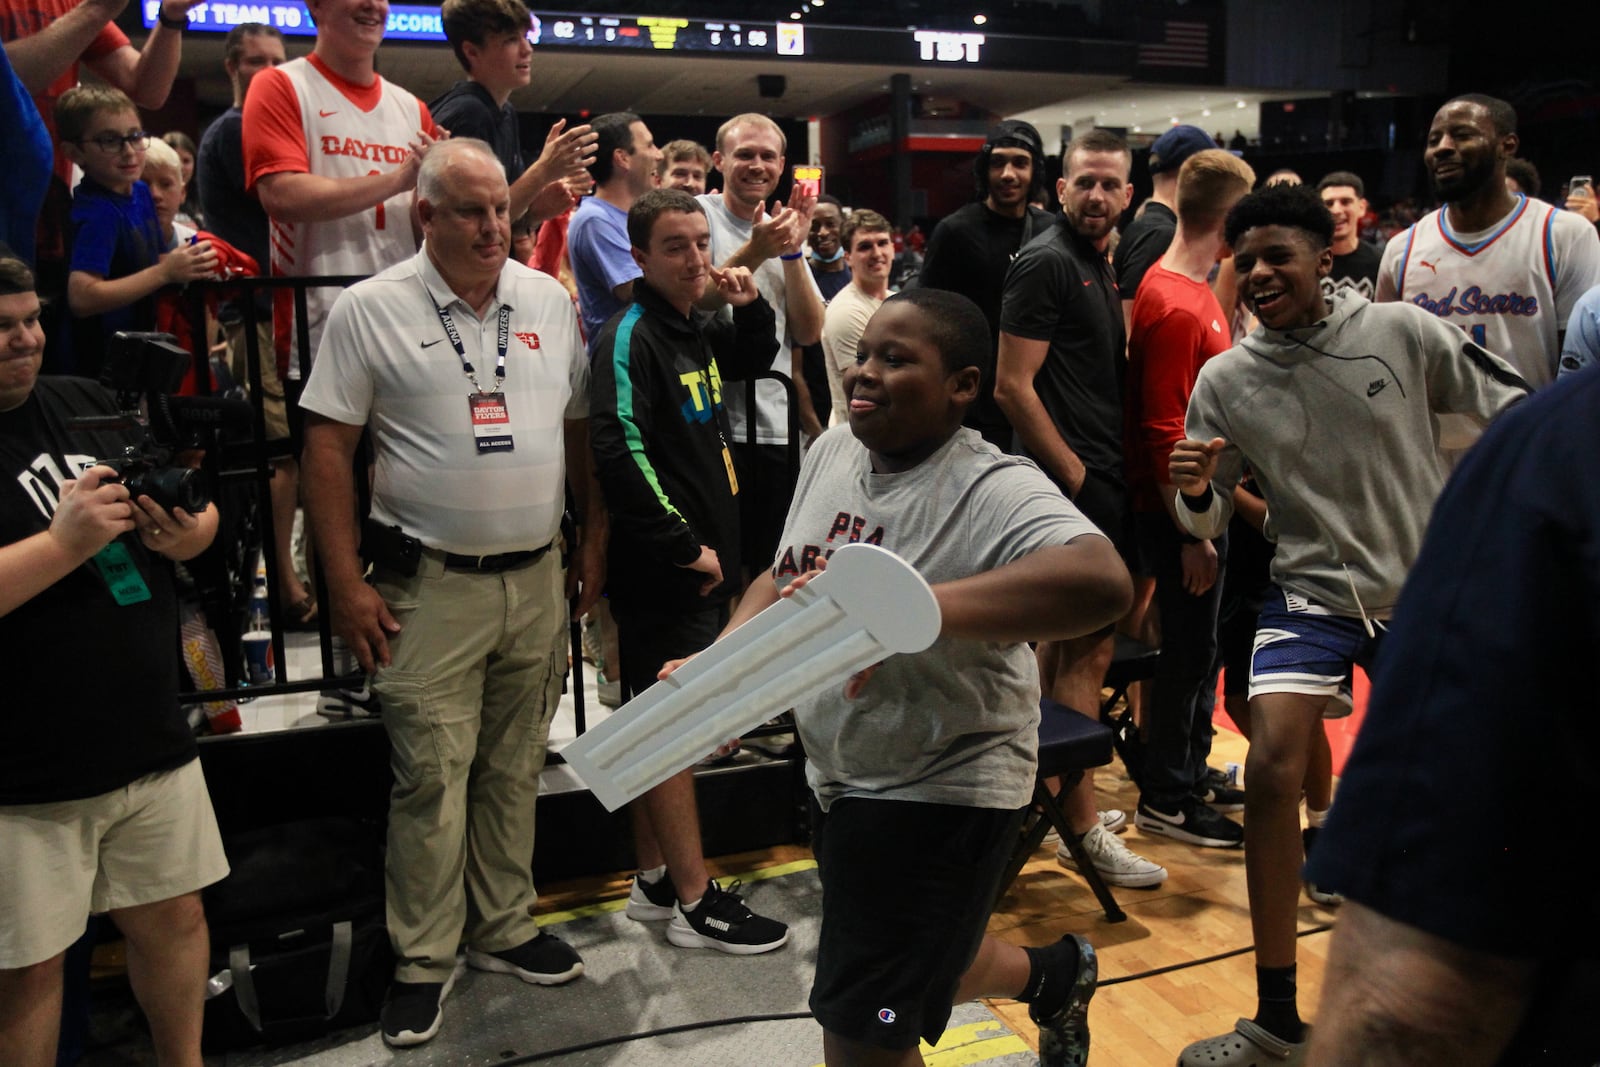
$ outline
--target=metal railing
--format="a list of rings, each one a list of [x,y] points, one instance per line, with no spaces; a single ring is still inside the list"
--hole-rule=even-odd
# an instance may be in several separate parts
[[[208,302],[231,300],[243,320],[246,380],[252,415],[252,433],[246,462],[234,464],[239,448],[224,449],[222,456],[208,453],[205,462],[221,490],[241,485],[253,487],[261,556],[264,563],[275,678],[270,684],[243,684],[244,665],[240,638],[253,587],[254,572],[244,573],[255,553],[246,551],[234,561],[239,544],[216,544],[195,563],[212,571],[212,581],[225,585],[224,595],[208,597],[208,620],[221,645],[228,686],[183,694],[185,705],[360,687],[364,675],[337,673],[326,584],[320,566],[313,563],[310,575],[319,609],[317,623],[321,673],[318,677],[286,682],[287,653],[277,548],[279,539],[293,534],[275,529],[270,502],[274,458],[299,454],[301,443],[297,420],[291,419],[291,452],[274,451],[268,446],[261,359],[276,358],[275,352],[262,353],[259,326],[273,314],[262,306],[262,295],[290,292],[301,381],[309,376],[311,362],[307,294],[312,289],[351,286],[364,276],[314,276],[295,278],[241,278],[191,283],[182,293],[192,323],[205,324]],[[791,490],[801,462],[797,390],[788,376],[771,370],[745,380],[746,443],[755,446],[758,411],[757,380],[778,380],[786,391],[788,414],[787,474]],[[573,621],[568,629],[572,666],[569,670],[577,734],[587,727],[581,676],[582,644],[580,623]],[[213,393],[218,385],[211,372],[208,332],[201,326],[190,330],[197,392]],[[365,437],[355,459],[353,475],[362,516],[370,510]],[[251,530],[225,518],[222,528],[232,536],[250,538]],[[787,726],[752,730],[748,736],[780,732]],[[296,400],[285,381],[286,405]],[[550,753],[550,762],[560,762],[558,753]]]

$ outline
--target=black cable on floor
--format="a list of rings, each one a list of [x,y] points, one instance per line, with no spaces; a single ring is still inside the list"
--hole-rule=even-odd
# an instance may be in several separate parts
[[[538,1062],[638,1040],[726,1026],[773,1021],[795,1021],[813,1018],[811,1011],[797,1012],[757,1014],[683,1024],[593,1040],[579,1044],[497,1061],[504,1067]]]
[[[499,1062],[507,1067],[539,1062],[639,1040],[719,1027],[771,1021],[795,1021],[813,1018],[812,1012],[807,1011],[751,1015],[689,1023],[598,1039],[584,1043],[506,1059]],[[1100,981],[1101,988],[1170,973],[1215,962],[1253,952],[1255,946],[1251,944],[1240,948],[1185,962]],[[1330,922],[1297,931],[1297,938],[1326,932],[1334,928]]]
[[[1253,952],[1255,947],[1252,943],[1236,949],[1193,960],[1157,968],[1120,977],[1100,980],[1097,984],[1097,989],[1105,987],[1174,972],[1219,961]],[[1296,937],[1298,938],[1329,931],[1333,928],[1333,924],[1325,923],[1297,931]]]

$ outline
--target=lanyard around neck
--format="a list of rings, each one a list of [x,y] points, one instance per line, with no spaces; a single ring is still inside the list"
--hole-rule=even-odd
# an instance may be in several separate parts
[[[460,334],[448,312],[434,301],[430,290],[429,298],[434,307],[448,338],[460,360],[465,374],[471,382],[476,393],[483,395],[485,391],[478,380],[475,367],[467,357]],[[497,340],[497,360],[495,368],[495,386],[497,391],[502,387],[506,374],[505,366],[509,340],[510,307],[502,302],[498,317]]]

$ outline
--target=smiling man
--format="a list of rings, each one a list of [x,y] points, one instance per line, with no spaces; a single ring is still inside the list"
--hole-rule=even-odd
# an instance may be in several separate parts
[[[794,353],[821,339],[825,302],[802,253],[817,197],[795,183],[788,204],[770,202],[785,171],[786,137],[774,121],[764,115],[748,113],[730,118],[719,128],[712,162],[723,177],[723,191],[699,197],[710,224],[713,259],[722,265],[750,268],[763,295],[773,308],[780,348],[770,369],[793,379],[803,379],[803,366]],[[747,495],[744,510],[744,560],[759,571],[772,557],[789,505],[794,479],[788,464],[788,392],[780,381],[757,381],[757,411],[748,412],[743,389],[735,391],[727,398],[736,468]]]
[[[1340,288],[1351,288],[1370,299],[1374,296],[1380,263],[1380,251],[1360,238],[1360,224],[1368,209],[1362,178],[1350,171],[1335,171],[1323,177],[1316,186],[1320,197],[1335,221],[1331,249],[1334,257],[1330,273],[1323,281],[1324,294],[1329,296]]]
[[[429,104],[435,120],[453,136],[477,138],[491,144],[504,167],[510,188],[512,218],[517,221],[531,208],[535,224],[556,217],[573,206],[565,181],[583,172],[592,161],[596,136],[586,124],[566,130],[566,120],[559,120],[550,128],[542,154],[530,167],[524,159],[516,110],[508,101],[513,91],[529,85],[532,71],[531,14],[521,0],[447,0],[440,9],[445,34],[468,76]]]
[[[831,425],[838,425],[848,421],[848,404],[841,377],[855,363],[858,343],[869,320],[890,293],[889,280],[894,258],[892,226],[887,217],[867,209],[857,209],[843,227],[843,245],[850,281],[829,303],[822,335],[831,404]]]
[[[1228,1034],[1191,1044],[1181,1055],[1178,1067],[1208,1067],[1220,1062],[1302,1062],[1306,1038],[1296,999],[1296,914],[1303,854],[1299,807],[1310,742],[1323,717],[1350,714],[1350,675],[1355,664],[1370,669],[1445,476],[1439,450],[1441,413],[1457,413],[1481,425],[1527,394],[1527,386],[1506,364],[1434,318],[1411,307],[1374,304],[1348,288],[1326,297],[1320,284],[1331,268],[1333,219],[1314,192],[1304,186],[1271,186],[1238,202],[1228,217],[1224,236],[1233,250],[1243,298],[1261,323],[1256,332],[1201,367],[1188,407],[1184,438],[1171,450],[1169,469],[1179,523],[1194,537],[1214,538],[1226,530],[1240,476],[1247,464],[1267,504],[1274,551],[1271,589],[1259,618],[1249,686],[1251,741],[1246,769],[1245,860],[1257,967],[1258,1011]]]
[[[469,966],[547,985],[569,981],[583,971],[573,948],[537,928],[531,867],[539,775],[566,668],[567,596],[562,557],[571,550],[579,580],[578,616],[597,600],[604,553],[604,514],[590,476],[587,436],[588,370],[570,298],[555,279],[510,260],[509,192],[501,166],[487,143],[462,139],[436,145],[418,174],[418,215],[427,242],[413,258],[343,292],[330,313],[324,343],[305,392],[307,508],[327,574],[334,628],[354,652],[382,701],[394,768],[386,861],[386,907],[397,970],[380,1018],[383,1039],[394,1047],[421,1044],[436,1034],[463,942]],[[370,434],[375,459],[371,516],[358,532],[353,460],[364,431]],[[560,527],[569,483],[582,517],[577,546],[562,545]]]
[[[389,9],[387,0],[310,0],[308,7],[318,29],[312,54],[262,71],[251,80],[245,96],[242,123],[246,182],[271,219],[271,272],[277,276],[370,275],[413,256],[420,236],[413,228],[412,193],[421,156],[438,132],[427,107],[408,91],[378,75],[375,57],[385,32]],[[322,327],[339,291],[323,287],[306,293],[310,351],[299,352],[290,290],[276,291],[274,313],[278,367],[287,387],[292,424],[303,366],[318,349]]]
[[[1584,218],[1506,190],[1504,169],[1519,147],[1516,110],[1502,100],[1473,93],[1449,101],[1434,115],[1423,160],[1435,193],[1445,205],[1392,238],[1383,253],[1376,299],[1412,302],[1467,332],[1476,344],[1504,357],[1536,388],[1549,383],[1555,376],[1564,328],[1579,297],[1600,281],[1600,238]]]
[[[739,481],[733,467],[723,389],[724,375],[740,379],[769,365],[776,347],[773,313],[745,267],[718,271],[711,259],[708,223],[697,199],[679,189],[646,192],[628,211],[628,237],[641,277],[633,283],[633,302],[608,322],[593,345],[594,460],[613,525],[607,595],[618,628],[622,681],[630,696],[650,688],[666,661],[693,655],[711,643],[726,621],[728,601],[740,591]],[[786,925],[753,913],[738,896],[710,880],[702,853],[692,767],[647,791],[630,809],[639,865],[626,914],[637,921],[669,920],[665,937],[674,945],[750,956],[776,949],[787,941]],[[695,307],[713,284],[733,310],[730,321]]]

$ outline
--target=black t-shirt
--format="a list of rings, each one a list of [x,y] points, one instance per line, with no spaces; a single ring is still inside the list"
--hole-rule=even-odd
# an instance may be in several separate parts
[[[1350,288],[1369,300],[1374,299],[1381,258],[1380,250],[1364,241],[1358,241],[1355,250],[1347,254],[1334,256],[1330,274],[1322,279],[1321,283],[1325,296],[1332,297],[1339,289]]]
[[[472,137],[489,143],[505,169],[508,182],[514,182],[525,170],[515,109],[508,103],[499,107],[484,86],[469,80],[458,82],[428,105],[435,123],[450,131],[452,137]]]
[[[1177,218],[1174,212],[1165,205],[1153,200],[1148,202],[1139,216],[1123,232],[1112,257],[1113,270],[1123,299],[1133,300],[1145,275],[1161,258],[1169,248],[1176,232]]]
[[[267,215],[256,198],[246,192],[242,144],[242,111],[237,106],[223,113],[205,131],[198,149],[195,176],[207,229],[238,249],[254,257],[262,274],[267,274],[269,263],[269,224]]]
[[[119,607],[94,559],[0,619],[0,670],[4,679],[0,728],[0,805],[43,803],[93,796],[117,789],[143,776],[181,766],[196,757],[196,745],[179,706],[179,620],[171,563],[145,550],[135,535],[125,534],[112,544],[130,558],[151,596],[143,601]],[[13,544],[48,529],[64,479],[76,476],[87,461],[115,455],[131,436],[119,431],[77,432],[67,429],[70,416],[114,413],[112,400],[97,384],[82,379],[43,377],[20,408],[0,414],[0,544]]]
[[[825,361],[826,356],[820,341],[802,347],[802,371],[810,396],[813,410],[823,428],[827,428],[832,412],[832,401]],[[816,260],[811,260],[808,265],[821,293],[825,305],[851,282],[852,274],[847,266],[841,270],[831,271],[820,268]]]
[[[1036,377],[1034,388],[1061,436],[1088,468],[1121,482],[1122,477],[1123,403],[1126,340],[1118,288],[1103,255],[1073,231],[1063,214],[1049,230],[1022,249],[1006,277],[1000,329],[1024,339],[1049,341],[1049,351]]]
[[[1009,218],[990,210],[982,201],[966,205],[939,222],[928,241],[918,279],[918,287],[943,289],[963,294],[976,302],[990,324],[992,338],[997,348],[1006,272],[1024,245],[1052,227],[1052,214],[1030,206],[1025,217]],[[978,400],[968,409],[965,424],[980,431],[988,440],[1009,451],[1012,443],[1010,426],[993,398],[994,375],[992,367],[984,377]]]

